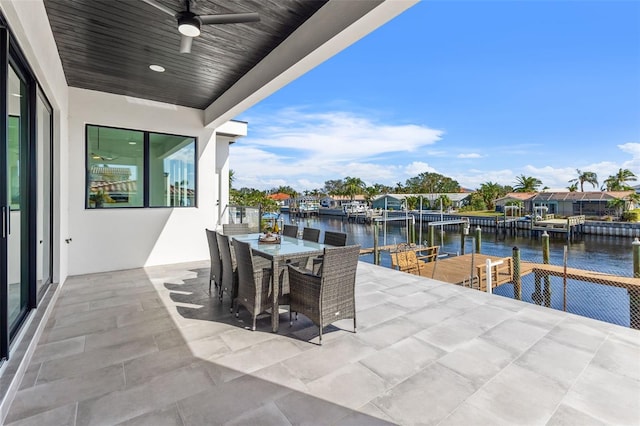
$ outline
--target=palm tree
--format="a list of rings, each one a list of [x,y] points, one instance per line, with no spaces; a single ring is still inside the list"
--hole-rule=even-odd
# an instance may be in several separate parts
[[[380,190],[380,186],[378,185],[372,185],[374,186],[369,186],[365,188],[365,200],[368,205],[371,205],[374,198],[381,193]]]
[[[521,175],[516,178],[516,185],[514,185],[514,192],[536,192],[538,187],[542,185],[542,181],[540,179],[533,177],[528,177],[524,175]]]
[[[625,200],[620,198],[616,198],[608,201],[607,206],[615,210],[615,216],[620,217],[625,210],[626,204]]]
[[[607,191],[616,191],[632,189],[626,182],[632,182],[637,180],[636,175],[628,169],[624,169],[620,168],[618,172],[613,175],[609,176],[604,182]]]
[[[568,192],[577,192],[578,187],[578,183],[576,181],[566,188],[570,191]]]
[[[496,199],[500,197],[503,188],[500,184],[489,181],[481,184],[479,191],[481,195],[487,209],[492,210],[494,209],[494,204]]]
[[[347,177],[344,179],[343,190],[344,195],[349,196],[351,201],[353,201],[356,194],[363,194],[366,187],[366,184],[360,178],[354,177]]]
[[[229,189],[231,189],[234,181],[235,179],[235,173],[233,169],[230,169],[229,172]]]
[[[591,184],[595,189],[598,185],[597,174],[594,172],[587,171],[583,172],[579,169],[575,169],[579,177],[569,180],[569,182],[579,182],[580,186],[580,192],[585,192],[583,187],[585,182]]]

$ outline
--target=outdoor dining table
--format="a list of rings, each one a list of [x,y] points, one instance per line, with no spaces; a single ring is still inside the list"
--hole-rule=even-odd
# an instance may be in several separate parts
[[[280,243],[274,243],[260,242],[259,238],[265,235],[258,233],[233,235],[232,238],[240,241],[249,243],[254,253],[271,261],[272,265],[272,285],[273,289],[272,296],[272,328],[273,332],[277,332],[279,325],[279,305],[278,300],[279,296],[280,282],[279,265],[288,260],[293,261],[322,254],[325,247],[333,247],[329,245],[303,240],[291,237],[280,236]]]

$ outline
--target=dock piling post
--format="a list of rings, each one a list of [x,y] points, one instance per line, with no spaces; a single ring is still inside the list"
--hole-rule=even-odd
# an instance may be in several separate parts
[[[542,305],[542,300],[541,281],[541,277],[540,273],[536,272],[534,274],[534,292],[531,297],[534,302],[538,305]]]
[[[411,218],[410,238],[410,243],[413,244],[416,242],[415,233],[415,216],[412,215]]]
[[[380,262],[379,256],[378,239],[378,222],[374,222],[374,233],[373,237],[374,248],[373,252],[374,258],[374,264],[379,266]]]
[[[475,230],[475,250],[476,254],[481,252],[482,238],[482,231],[479,225]]]
[[[549,234],[545,231],[542,235],[543,264],[549,264],[550,260],[549,238]],[[551,295],[551,289],[550,280],[551,280],[549,275],[545,275],[544,280],[544,303],[546,307],[550,307]]]
[[[464,224],[460,224],[459,227],[460,231],[461,251],[461,255],[465,255],[465,228]]]
[[[630,308],[630,327],[634,329],[640,329],[640,290],[634,289],[630,289],[628,290],[630,301],[629,310]],[[633,273],[635,278],[640,278],[640,240],[636,237],[632,243],[633,257]]]
[[[435,227],[433,226],[429,226],[428,229],[428,242],[429,246],[434,246],[435,244]]]
[[[640,278],[640,240],[636,237],[632,243],[633,259],[633,269],[634,277],[636,278]]]
[[[513,266],[513,275],[514,297],[518,300],[522,300],[522,284],[520,272],[521,271],[520,256],[520,251],[517,246],[513,248],[512,252]]]

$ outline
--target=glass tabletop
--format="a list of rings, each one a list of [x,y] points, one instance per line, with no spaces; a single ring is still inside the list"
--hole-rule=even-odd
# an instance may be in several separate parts
[[[259,238],[265,235],[260,233],[253,233],[251,234],[232,235],[231,238],[250,243],[252,249],[269,256],[276,257],[285,257],[295,255],[302,255],[306,253],[322,252],[327,245],[323,244],[299,239],[291,237],[281,236],[281,242],[277,244],[271,243],[263,243],[259,242]]]

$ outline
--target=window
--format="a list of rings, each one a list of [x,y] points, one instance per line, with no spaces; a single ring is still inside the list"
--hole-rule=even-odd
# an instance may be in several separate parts
[[[87,125],[87,165],[86,208],[149,207],[195,207],[196,147],[195,138],[133,130]]]
[[[150,205],[154,207],[179,206],[195,206],[195,140],[191,138],[170,135],[156,134],[150,134],[149,138],[150,196]]]

